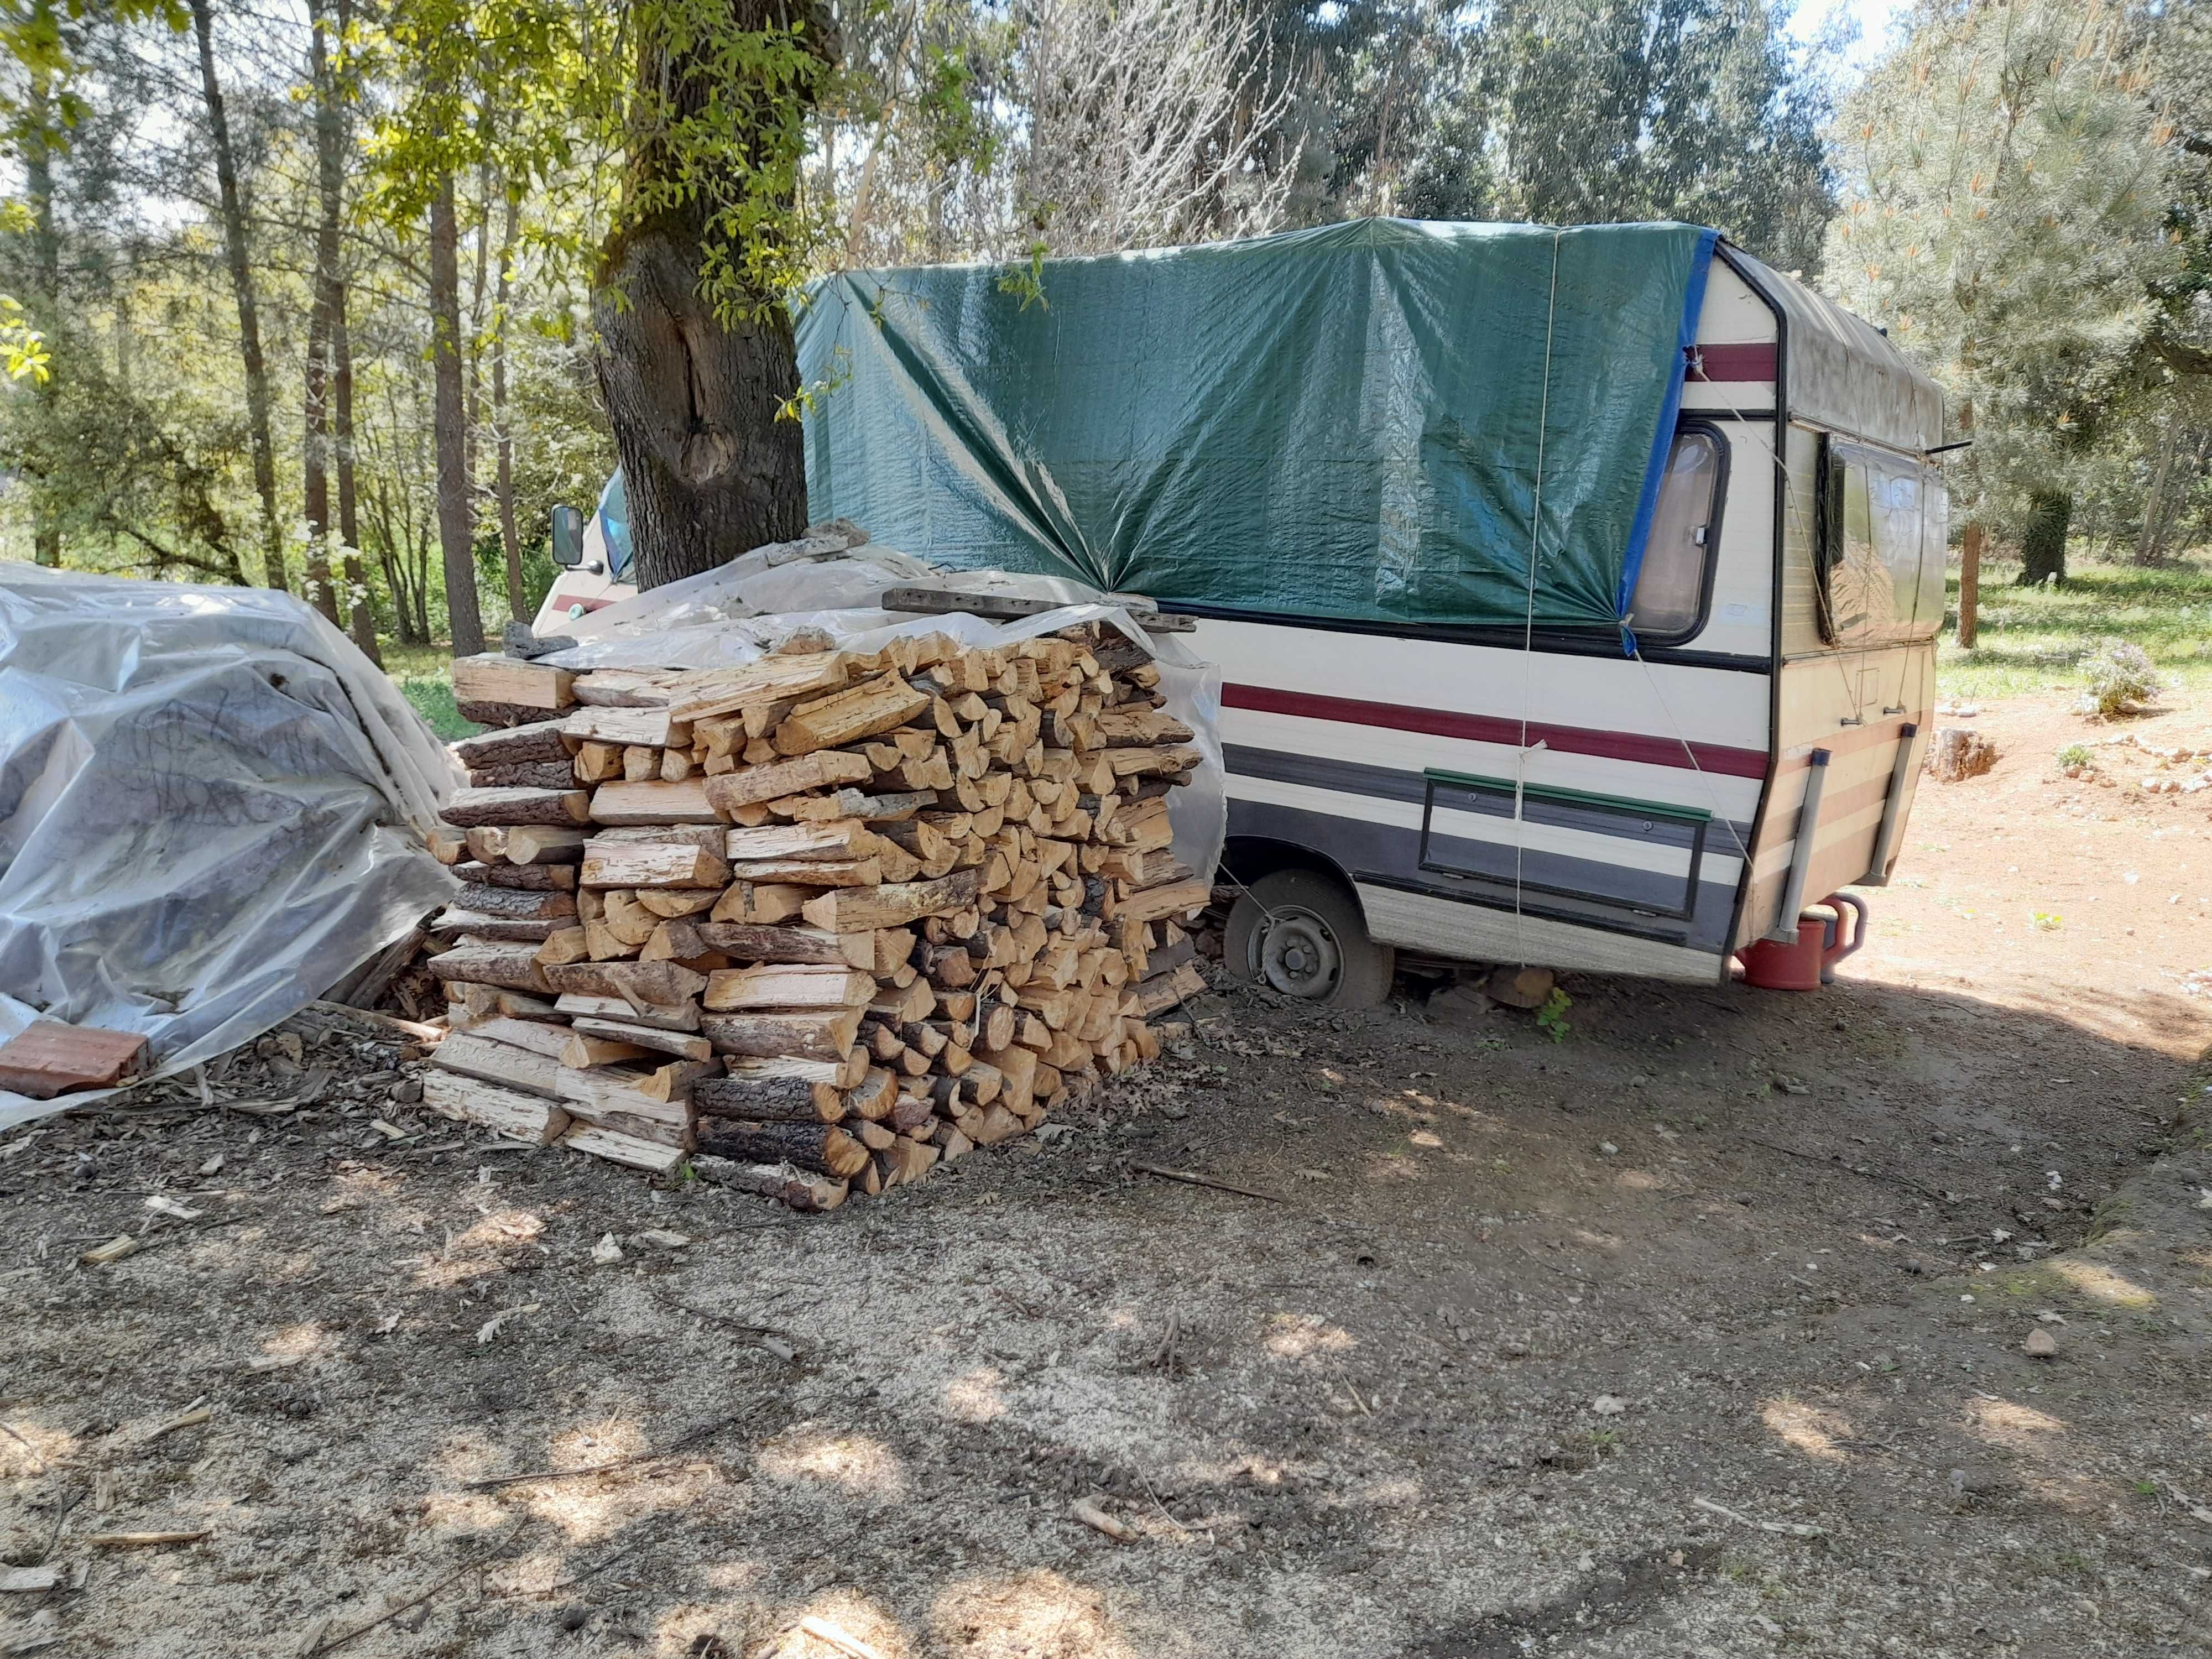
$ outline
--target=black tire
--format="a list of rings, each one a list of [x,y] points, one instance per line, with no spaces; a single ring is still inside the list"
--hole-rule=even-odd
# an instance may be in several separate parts
[[[1265,877],[1242,894],[1232,907],[1225,928],[1224,963],[1233,975],[1247,982],[1262,983],[1321,1005],[1341,1009],[1376,1006],[1389,996],[1395,970],[1395,951],[1369,939],[1358,901],[1336,879],[1310,870],[1286,870]]]

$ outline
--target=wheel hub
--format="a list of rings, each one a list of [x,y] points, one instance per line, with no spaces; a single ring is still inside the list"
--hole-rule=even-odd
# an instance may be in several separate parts
[[[1342,955],[1333,931],[1321,917],[1302,908],[1285,908],[1273,913],[1255,942],[1255,965],[1258,976],[1279,992],[1310,1000],[1325,1000],[1334,992],[1342,975]]]

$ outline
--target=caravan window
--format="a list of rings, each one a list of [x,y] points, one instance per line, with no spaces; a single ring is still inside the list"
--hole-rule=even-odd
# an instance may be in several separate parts
[[[1932,637],[1942,619],[1944,546],[1948,508],[1940,483],[1918,459],[1831,439],[1826,444],[1820,474],[1820,547],[1819,561],[1823,635],[1832,644],[1859,647]]]
[[[1696,629],[1703,607],[1721,466],[1721,448],[1715,434],[1686,430],[1675,439],[1662,481],[1645,551],[1632,596],[1629,627],[1638,637],[1657,641],[1684,636]]]

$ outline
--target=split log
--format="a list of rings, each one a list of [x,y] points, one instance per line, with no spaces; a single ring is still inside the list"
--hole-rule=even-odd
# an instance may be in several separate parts
[[[669,1030],[629,1018],[580,1015],[571,1019],[568,1028],[581,1037],[599,1039],[693,1060],[705,1061],[712,1056],[712,1046],[704,1036],[684,1030]]]
[[[587,823],[591,817],[591,796],[583,791],[520,788],[491,788],[459,790],[440,815],[446,822],[460,827],[541,823],[557,825]]]
[[[613,1130],[576,1122],[561,1138],[558,1144],[566,1148],[657,1174],[670,1172],[684,1163],[686,1152],[683,1147],[654,1143]]]
[[[858,1008],[845,1008],[826,1012],[702,1015],[701,1028],[718,1053],[735,1055],[840,1060],[852,1049],[861,1013]]]
[[[450,1034],[432,1053],[433,1066],[553,1099],[562,1097],[556,1080],[562,1069],[557,1057],[488,1038],[473,1030]]]
[[[708,947],[743,961],[843,965],[872,970],[875,967],[875,933],[834,933],[808,926],[769,926],[711,921],[699,925],[697,931]]]
[[[794,656],[770,656],[736,669],[712,671],[686,677],[675,690],[668,710],[672,718],[690,721],[726,714],[764,703],[835,690],[844,686],[850,671],[842,653],[821,653]]]
[[[503,830],[498,856],[514,865],[574,864],[580,861],[588,831],[568,826],[552,825],[549,826],[515,826]]]
[[[469,782],[471,787],[508,787],[567,790],[574,787],[576,777],[573,762],[564,755],[559,761],[542,761],[469,769]]]
[[[586,707],[568,716],[562,727],[566,737],[578,742],[588,741],[623,746],[647,746],[658,749],[687,746],[692,741],[690,723],[674,719],[666,707]]]
[[[560,921],[517,920],[450,907],[435,916],[429,924],[431,932],[464,934],[488,941],[542,943],[565,925]]]
[[[457,702],[494,704],[539,711],[540,715],[566,708],[574,702],[573,673],[567,670],[491,653],[457,658],[451,665],[452,688]]]
[[[793,884],[814,889],[840,887],[873,887],[884,884],[884,868],[877,858],[859,860],[748,860],[730,865],[731,878],[744,882]]]
[[[801,915],[806,902],[816,890],[787,884],[733,882],[722,894],[711,910],[711,922],[772,925]]]
[[[928,708],[931,699],[894,672],[816,700],[799,704],[775,729],[772,742],[781,755],[800,756],[854,744],[896,728]]]
[[[1133,894],[1119,901],[1114,914],[1124,921],[1147,921],[1201,909],[1211,901],[1211,886],[1203,880],[1191,880]]]
[[[707,798],[726,819],[733,817],[737,809],[836,785],[867,782],[873,770],[864,757],[825,749],[794,760],[748,767],[706,779],[703,785]]]
[[[698,1140],[701,1152],[745,1163],[787,1163],[834,1176],[848,1177],[858,1174],[869,1164],[868,1151],[857,1139],[832,1125],[776,1122],[744,1127],[724,1127]]]
[[[530,890],[571,891],[575,886],[577,872],[574,866],[557,864],[516,864],[470,860],[453,865],[453,875],[465,883]]]
[[[867,888],[836,888],[806,902],[800,908],[808,922],[837,933],[896,927],[927,916],[960,910],[975,902],[979,880],[974,871],[959,871],[933,880]]]
[[[589,795],[586,819],[606,825],[656,825],[668,823],[712,823],[720,818],[708,798],[704,785],[719,780],[692,780],[679,781],[651,781],[603,783]]]
[[[431,973],[441,981],[462,981],[527,992],[549,993],[554,988],[534,957],[534,947],[528,944],[501,944],[465,937],[452,947],[427,961]]]
[[[876,994],[876,981],[869,973],[843,966],[767,964],[755,967],[720,970],[709,975],[702,1000],[704,1008],[719,1012],[752,1009],[801,1009],[864,1007]]]
[[[575,1019],[592,1018],[637,1024],[667,1031],[696,1032],[701,1013],[695,1000],[688,998],[675,1005],[651,1005],[640,1008],[623,997],[585,993],[562,993],[555,1006],[558,1012]]]
[[[848,1190],[847,1182],[806,1175],[786,1164],[752,1164],[702,1153],[691,1159],[691,1170],[702,1179],[735,1189],[772,1198],[803,1212],[822,1212],[833,1210],[843,1202]]]
[[[605,845],[596,841],[586,847],[580,874],[581,884],[592,888],[720,889],[730,880],[729,866],[720,857],[694,847],[661,843]]]
[[[790,1077],[771,1078],[703,1078],[692,1087],[692,1104],[701,1117],[732,1118],[753,1121],[838,1121],[846,1113],[843,1093],[832,1085]]]
[[[537,889],[464,884],[448,907],[513,920],[559,920],[576,915],[576,902],[573,892],[549,889]]]
[[[548,762],[569,763],[572,752],[562,738],[563,720],[553,720],[510,728],[489,731],[460,740],[452,746],[453,754],[464,767],[471,769]]]
[[[422,1100],[426,1108],[447,1118],[469,1121],[510,1138],[538,1146],[552,1145],[570,1126],[569,1115],[556,1103],[538,1096],[491,1084],[457,1072],[433,1070],[424,1075]]]
[[[705,984],[705,976],[670,961],[637,962],[611,961],[550,966],[542,969],[545,987],[562,993],[580,993],[592,996],[620,998],[638,1012],[680,1008],[693,1002]]]

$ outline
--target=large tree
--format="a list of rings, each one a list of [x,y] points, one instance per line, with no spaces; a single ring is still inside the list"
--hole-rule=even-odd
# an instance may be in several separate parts
[[[1830,229],[1825,270],[1838,295],[1925,362],[1944,383],[1956,421],[1971,430],[1975,447],[1953,482],[1966,518],[2018,538],[2025,556],[2021,581],[2063,580],[2075,470],[2097,435],[2100,420],[2138,380],[2159,313],[2151,294],[2180,261],[2166,226],[2167,155],[2118,11],[2064,0],[1922,0],[1899,47],[1874,67],[1836,123],[1844,210]]]

